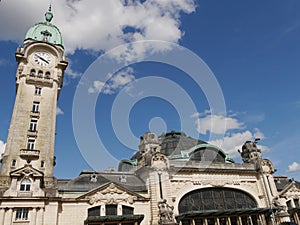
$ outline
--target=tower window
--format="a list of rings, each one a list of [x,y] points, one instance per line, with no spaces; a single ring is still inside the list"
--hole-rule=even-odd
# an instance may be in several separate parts
[[[16,160],[12,160],[11,166],[14,167],[16,166]]]
[[[41,161],[41,168],[44,168],[45,166],[45,162],[43,161]]]
[[[27,149],[32,150],[34,150],[35,146],[35,139],[28,139],[27,145]]]
[[[40,87],[35,87],[35,95],[41,95],[41,92],[42,88]]]
[[[39,112],[39,107],[40,103],[38,102],[33,102],[32,112]]]
[[[30,71],[30,76],[35,76],[36,71],[33,69]]]
[[[31,119],[29,129],[31,131],[36,131],[37,125],[37,120],[35,119]]]
[[[50,72],[46,72],[45,77],[46,79],[50,79]]]
[[[29,179],[23,179],[20,186],[20,191],[30,191],[31,185],[31,180]]]
[[[16,212],[16,215],[15,219],[18,220],[28,220],[29,208],[18,208]]]
[[[43,74],[43,72],[42,71],[38,71],[38,77],[41,78],[42,78]]]

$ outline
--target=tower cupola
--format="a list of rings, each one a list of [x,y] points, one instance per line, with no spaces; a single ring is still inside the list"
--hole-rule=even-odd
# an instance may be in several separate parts
[[[51,5],[48,10],[45,14],[45,21],[43,22],[39,22],[32,26],[27,32],[25,37],[25,41],[28,40],[32,40],[49,42],[49,43],[63,46],[63,39],[60,31],[57,26],[51,23],[52,17],[53,19],[53,14],[51,10]]]

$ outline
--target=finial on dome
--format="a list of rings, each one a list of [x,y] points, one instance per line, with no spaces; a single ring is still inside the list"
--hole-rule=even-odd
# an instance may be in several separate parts
[[[51,5],[50,3],[48,11],[45,13],[45,18],[47,22],[51,22],[51,21],[53,17],[53,13],[51,11]]]

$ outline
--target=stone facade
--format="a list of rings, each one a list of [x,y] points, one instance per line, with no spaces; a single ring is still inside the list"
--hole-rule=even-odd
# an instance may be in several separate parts
[[[61,42],[57,43],[48,38],[49,32],[44,32],[47,36],[40,40],[30,38],[36,29],[30,29],[30,33],[24,43],[24,47],[17,49],[16,56],[18,63],[16,77],[17,93],[5,151],[1,158],[0,181],[0,225],[93,225],[97,224],[158,225],[174,224],[189,225],[273,225],[291,221],[300,224],[300,183],[285,177],[274,176],[275,170],[271,161],[263,158],[255,142],[246,141],[241,152],[243,163],[236,163],[221,149],[202,141],[187,137],[184,133],[172,131],[161,136],[148,132],[142,136],[137,152],[131,159],[121,160],[118,171],[84,171],[74,179],[56,179],[53,175],[53,168],[55,164],[54,149],[56,103],[62,84],[64,71],[67,65],[67,59]],[[50,23],[50,10],[42,27],[52,26],[50,31],[57,28]],[[60,40],[59,31],[55,30],[56,40]]]

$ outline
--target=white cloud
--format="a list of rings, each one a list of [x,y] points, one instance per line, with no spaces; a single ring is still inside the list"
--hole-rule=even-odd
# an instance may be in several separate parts
[[[219,147],[225,150],[230,156],[234,158],[238,156],[239,156],[238,149],[242,150],[242,146],[246,141],[253,140],[258,137],[262,139],[264,138],[264,136],[262,132],[255,128],[255,132],[250,132],[252,131],[247,130],[243,132],[228,134],[223,138],[225,139],[214,140],[210,141],[210,143]],[[258,149],[260,149],[262,152],[270,150],[267,146],[260,145],[257,145]]]
[[[253,131],[249,130],[245,130],[245,124],[237,119],[238,118],[234,118],[240,114],[232,112],[229,116],[212,115],[208,109],[203,112],[197,112],[191,115],[191,118],[196,118],[195,122],[197,126],[197,131],[201,134],[207,134],[208,132],[220,135],[225,134],[223,138],[208,141],[211,142],[210,143],[219,147],[227,152],[230,156],[234,158],[239,156],[238,149],[241,149],[243,144],[247,141],[252,141],[256,138],[264,139],[265,137],[264,133],[259,130],[258,128],[254,128]],[[263,151],[271,150],[267,146],[259,145],[257,147]]]
[[[287,172],[291,172],[300,171],[300,163],[294,162],[292,164],[288,166],[288,168]]]
[[[0,140],[0,157],[1,159],[1,154],[4,153],[5,148],[6,144],[5,142],[4,144],[4,142]]]
[[[88,90],[89,93],[97,93],[101,92],[105,94],[113,94],[118,90],[135,80],[135,76],[133,75],[134,71],[131,67],[128,67],[122,70],[121,70],[114,74],[108,74],[107,77],[108,79],[106,83],[103,82],[98,80],[94,81],[92,86]]]
[[[100,5],[98,0],[80,1],[60,0],[62,1],[53,1],[52,6],[54,16],[53,23],[59,27],[63,35],[66,50],[70,53],[74,53],[75,49],[82,49],[96,51],[102,50],[105,51],[121,44],[133,41],[150,40],[160,40],[177,43],[184,33],[180,28],[180,13],[184,12],[188,14],[195,11],[196,5],[194,0],[146,0],[142,1],[136,0],[103,0]],[[39,21],[44,21],[43,14],[47,10],[49,2],[45,1],[26,0],[22,1],[14,0],[10,0],[1,2],[0,13],[0,25],[1,29],[0,40],[17,40],[18,43],[23,43],[22,39],[29,27]],[[136,55],[143,54],[148,46],[146,45],[133,50]]]
[[[225,117],[220,115],[205,115],[205,117],[201,117],[197,119],[196,118],[197,131],[202,134],[207,134],[205,133],[209,132],[217,134],[224,134],[229,130],[238,129],[242,129],[244,125],[244,124],[238,121],[237,119],[229,117]],[[196,113],[191,116],[196,117]]]
[[[67,67],[65,72],[66,74],[67,75],[72,78],[76,78],[81,76],[81,73],[77,72],[72,69],[72,64],[73,64],[71,60],[69,58],[68,60],[68,67]]]
[[[56,111],[56,115],[63,115],[64,113],[61,108],[60,109],[57,105]]]

